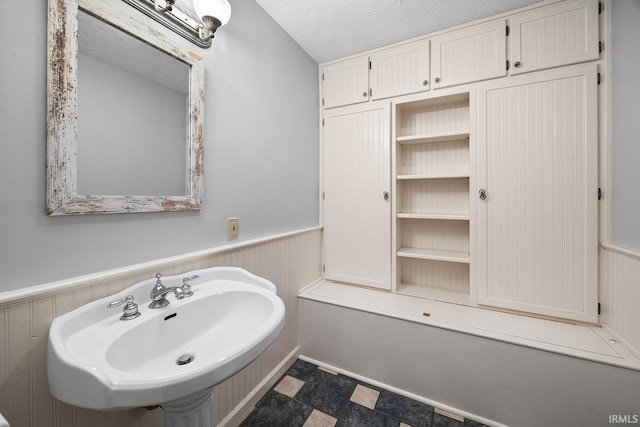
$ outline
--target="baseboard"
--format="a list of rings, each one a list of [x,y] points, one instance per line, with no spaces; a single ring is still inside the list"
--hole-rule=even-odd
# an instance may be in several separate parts
[[[301,354],[297,358],[330,370],[364,382],[387,390],[397,394],[429,405],[463,417],[471,419],[492,427],[509,427],[505,425],[453,407],[398,388],[384,383],[329,364],[323,362]]]
[[[249,414],[257,403],[273,386],[276,382],[293,364],[299,356],[300,348],[296,347],[244,398],[224,419],[219,422],[218,427],[234,427],[239,425]]]

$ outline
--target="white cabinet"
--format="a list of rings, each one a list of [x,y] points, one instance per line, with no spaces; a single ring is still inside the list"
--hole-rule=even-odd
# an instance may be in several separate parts
[[[511,75],[587,61],[599,59],[598,16],[598,0],[578,0],[560,3],[556,5],[516,16],[510,19],[510,50],[513,67],[511,71]]]
[[[370,54],[370,62],[371,98],[375,100],[425,91],[429,89],[429,40],[419,40]]]
[[[385,289],[391,289],[391,260],[389,249],[391,244],[390,157],[390,107],[388,102],[375,102],[364,105],[350,106],[325,111],[323,132],[324,226],[325,278]]]
[[[597,65],[591,64],[546,71],[488,83],[478,89],[478,187],[473,189],[478,213],[478,302],[484,305],[588,322],[597,322],[597,251],[598,247],[597,198],[598,191],[597,146]],[[479,190],[486,190],[486,198],[482,201],[478,197]]]
[[[469,93],[466,92],[395,104],[395,168],[396,188],[395,267],[396,275],[395,288],[398,293],[461,303],[469,303],[470,281],[470,203],[469,188],[470,166],[470,112]]]
[[[432,39],[432,53],[431,53],[433,88],[437,89],[477,81],[506,76],[506,20],[498,20],[443,34]]]
[[[329,108],[360,103],[369,101],[369,57],[365,55],[325,66],[322,69],[322,100],[324,108]]]
[[[597,322],[597,176],[598,101],[596,64],[568,65],[598,59],[598,4],[596,0],[561,1],[526,12],[403,44],[323,66],[323,201],[325,278],[379,288],[411,296],[585,322]],[[507,76],[507,42],[510,48],[511,75]]]
[[[369,56],[365,55],[328,65],[322,68],[322,77],[323,107],[326,109],[419,92],[428,90],[430,86],[429,79],[429,40],[419,40],[375,52]]]

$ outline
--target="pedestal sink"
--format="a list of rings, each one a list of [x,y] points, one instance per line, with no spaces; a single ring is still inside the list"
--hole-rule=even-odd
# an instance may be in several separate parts
[[[90,303],[55,319],[50,328],[47,365],[50,389],[56,398],[72,405],[96,410],[117,410],[158,405],[164,407],[165,427],[190,426],[212,426],[210,397],[213,387],[248,365],[270,345],[283,327],[285,309],[273,283],[239,268],[215,267],[160,279],[165,287],[180,287],[184,277],[199,276],[189,282],[194,295],[180,299],[169,293],[167,307],[149,309],[150,293],[157,280],[151,279],[140,282],[119,293]],[[122,308],[108,308],[111,301],[124,301],[130,294],[140,316],[123,316]]]

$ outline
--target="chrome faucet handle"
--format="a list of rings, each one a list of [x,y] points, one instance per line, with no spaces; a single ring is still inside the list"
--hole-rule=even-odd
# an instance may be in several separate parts
[[[122,300],[118,300],[110,302],[107,306],[109,308],[113,308],[125,304],[122,315],[119,320],[131,320],[137,318],[142,314],[138,310],[138,305],[134,302],[134,298],[132,295],[128,295]]]
[[[183,283],[181,289],[183,293],[180,299],[189,297],[193,295],[193,291],[191,290],[191,286],[187,283]]]
[[[190,284],[189,285],[188,281],[196,279],[200,277],[198,275],[194,275],[192,276],[183,278],[182,283],[183,281],[182,288],[183,293],[184,291],[183,298],[189,297],[193,295]]]
[[[156,282],[152,288],[150,292],[150,297],[151,301],[148,307],[154,309],[164,307],[170,303],[165,297],[167,291],[167,287],[161,283],[161,275],[162,274],[158,273],[154,276],[156,277]]]
[[[161,275],[162,274],[158,273],[154,276],[156,277],[156,282],[152,290],[151,295],[153,297],[154,292],[160,292],[166,289],[165,285],[162,284],[161,279]]]

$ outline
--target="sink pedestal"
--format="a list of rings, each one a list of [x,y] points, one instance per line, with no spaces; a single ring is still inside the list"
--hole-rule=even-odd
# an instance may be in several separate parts
[[[213,424],[213,418],[211,397],[213,388],[200,391],[184,398],[162,404],[164,415],[164,427],[211,427]]]

